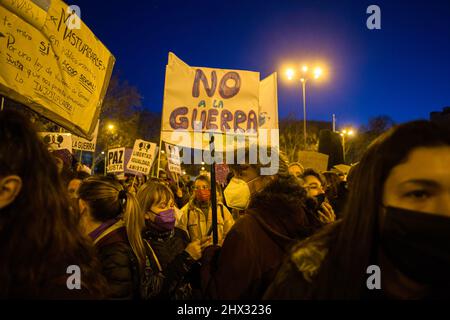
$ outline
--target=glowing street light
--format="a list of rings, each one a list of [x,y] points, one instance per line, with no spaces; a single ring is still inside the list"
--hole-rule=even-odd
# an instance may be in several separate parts
[[[302,85],[303,101],[303,122],[304,144],[306,150],[307,141],[306,130],[306,82],[310,79],[311,75],[308,74],[309,68],[306,64],[301,67],[302,74],[301,72],[300,81]],[[316,79],[320,78],[323,74],[323,69],[320,67],[315,67],[313,71],[312,76],[315,80]],[[288,68],[285,73],[288,80],[294,80],[296,73],[294,69],[292,68]]]
[[[107,126],[108,130],[112,131],[115,127],[113,124],[110,124]]]
[[[286,70],[286,75],[288,79],[288,80],[292,80],[294,76],[295,73],[293,69],[291,68],[290,68]]]
[[[344,163],[345,161],[346,149],[345,147],[346,137],[354,136],[356,134],[354,130],[350,128],[348,129],[343,129],[340,133],[340,134],[342,138],[343,154]]]
[[[317,79],[323,74],[323,70],[320,67],[316,67],[318,68],[315,68],[314,73],[314,78]]]

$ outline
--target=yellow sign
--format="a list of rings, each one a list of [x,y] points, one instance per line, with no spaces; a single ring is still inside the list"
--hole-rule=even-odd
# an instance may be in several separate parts
[[[169,53],[169,62],[166,68],[166,72],[162,126],[162,131],[172,132],[177,130],[227,133],[240,133],[252,131],[257,132],[258,128],[259,90],[259,73],[250,71],[217,69],[189,66],[176,57],[173,53]]]
[[[0,93],[26,105],[53,121],[80,136],[90,138],[95,128],[114,64],[115,60],[109,51],[95,36],[92,32],[64,2],[57,0],[52,0],[48,8],[43,8],[29,0],[0,0]]]

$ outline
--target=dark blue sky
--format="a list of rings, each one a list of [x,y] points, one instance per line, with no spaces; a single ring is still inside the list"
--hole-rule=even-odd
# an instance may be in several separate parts
[[[328,69],[327,81],[309,85],[307,89],[307,118],[317,120],[331,120],[331,113],[337,114],[338,126],[346,124],[360,125],[366,123],[369,118],[378,115],[388,115],[398,122],[428,117],[429,112],[437,111],[450,104],[450,0],[409,1],[405,0],[372,1],[360,0],[305,0],[175,1],[102,1],[82,0],[69,3],[80,5],[82,18],[117,58],[115,69],[142,93],[144,105],[154,111],[161,111],[163,95],[165,67],[169,50],[173,52],[190,65],[259,71],[262,78],[280,69],[286,62],[325,61]],[[280,79],[278,89],[280,117],[292,114],[302,118],[302,110],[300,86],[286,83]],[[381,30],[370,31],[366,27],[366,9],[372,3],[381,7]]]

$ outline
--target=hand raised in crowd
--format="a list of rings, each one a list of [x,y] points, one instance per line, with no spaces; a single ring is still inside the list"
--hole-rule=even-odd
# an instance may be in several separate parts
[[[188,244],[185,250],[195,261],[196,259],[196,261],[200,259],[202,255],[202,248],[200,240],[195,240]]]
[[[336,216],[331,205],[329,203],[325,202],[323,202],[320,207],[320,209],[318,212],[320,221],[324,223],[330,223],[335,221],[336,220]]]

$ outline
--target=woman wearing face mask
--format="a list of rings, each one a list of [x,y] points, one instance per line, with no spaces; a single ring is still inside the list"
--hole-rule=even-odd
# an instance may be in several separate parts
[[[307,203],[306,193],[297,177],[289,174],[287,161],[284,155],[272,154],[272,159],[279,157],[278,173],[274,175],[261,175],[262,166],[258,164],[252,165],[231,165],[234,176],[223,192],[228,206],[241,210],[246,210],[246,214],[238,219],[228,234],[223,244],[222,248],[210,247],[206,249],[202,261],[202,284],[205,297],[215,299],[261,299],[267,287],[273,279],[284,258],[289,252],[290,245],[297,239],[302,239],[310,235],[323,224],[307,208]]]
[[[137,197],[141,207],[145,213],[145,227],[143,233],[144,239],[148,241],[149,249],[152,253],[152,259],[149,261],[151,269],[165,277],[159,291],[154,293],[155,298],[176,299],[191,299],[195,297],[191,284],[192,271],[196,261],[201,258],[202,248],[199,239],[189,243],[189,238],[185,231],[175,227],[174,196],[170,189],[164,184],[158,182],[150,181],[145,184],[139,189]]]
[[[211,235],[212,218],[210,181],[208,177],[204,176],[198,176],[195,181],[193,189],[194,193],[190,202],[181,209],[182,215],[180,220],[177,226],[187,232],[191,240],[201,240]],[[217,198],[217,226],[219,243],[222,243],[226,235],[229,231],[234,223],[233,217],[229,211],[220,200],[220,194]]]
[[[296,246],[289,260],[282,268],[265,296],[269,299],[416,299],[450,298],[450,169],[450,133],[448,128],[424,121],[406,123],[393,129],[371,145],[355,170],[343,220],[326,228],[316,235]],[[372,264],[380,267],[377,281],[376,272],[367,270]],[[375,275],[372,280],[368,279],[371,275]]]

